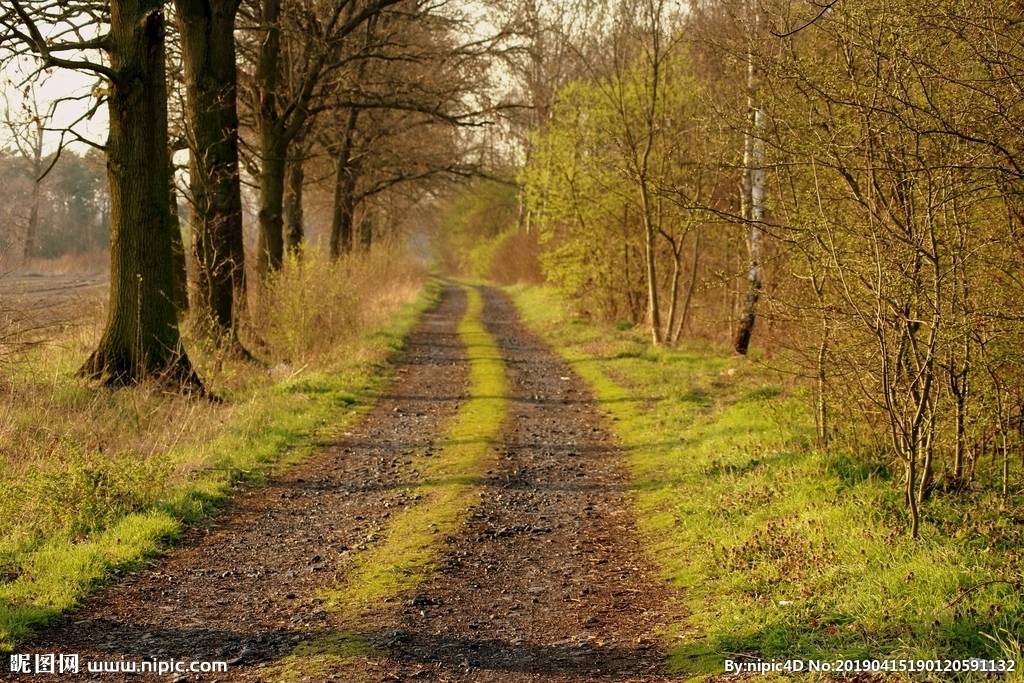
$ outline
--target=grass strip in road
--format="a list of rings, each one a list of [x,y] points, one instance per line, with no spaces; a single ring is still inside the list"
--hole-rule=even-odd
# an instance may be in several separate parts
[[[468,400],[462,404],[438,442],[435,454],[431,458],[417,457],[416,467],[420,480],[412,491],[418,501],[393,517],[383,533],[381,541],[355,556],[343,586],[322,593],[326,607],[337,613],[356,630],[337,632],[303,643],[276,665],[274,675],[283,681],[318,675],[372,654],[371,644],[357,632],[362,617],[382,603],[413,589],[431,575],[444,539],[458,528],[479,498],[483,479],[495,460],[494,445],[503,428],[507,412],[507,383],[504,364],[498,345],[483,325],[483,300],[477,289],[468,287],[467,309],[458,329],[470,365]]]
[[[468,288],[467,311],[459,326],[459,336],[466,349],[470,369],[468,400],[461,406],[438,444],[438,454],[422,461],[421,480],[413,492],[423,497],[419,502],[394,517],[388,526],[382,541],[358,556],[344,587],[325,594],[328,606],[353,616],[415,586],[429,574],[439,540],[458,526],[478,496],[482,478],[493,462],[493,446],[503,426],[507,403],[504,365],[497,344],[484,327],[482,320],[483,302],[478,290]]]
[[[526,323],[549,342],[589,384],[630,460],[631,495],[643,539],[651,557],[683,601],[684,615],[666,635],[671,666],[689,675],[721,674],[725,657],[852,659],[1016,659],[1020,670],[1024,627],[1024,597],[1012,584],[1021,581],[1024,527],[1007,519],[995,494],[967,498],[937,492],[928,506],[920,540],[909,539],[896,474],[855,454],[814,449],[809,398],[757,363],[706,348],[653,349],[642,334],[580,320],[553,290],[533,287],[511,290]]]
[[[389,376],[387,360],[396,353],[424,310],[437,300],[440,289],[435,282],[378,329],[368,331],[352,344],[351,363],[280,381],[255,393],[217,436],[203,445],[202,468],[193,476],[161,493],[154,502],[114,519],[104,527],[76,538],[55,537],[34,548],[7,550],[0,544],[0,570],[11,575],[0,579],[0,652],[9,650],[38,627],[76,605],[84,597],[117,573],[128,571],[159,552],[187,527],[213,514],[227,503],[239,482],[258,483],[280,468],[301,460],[368,409],[373,401],[372,394]],[[83,470],[81,476],[94,478],[97,491],[109,493],[119,481],[109,480],[122,470],[103,471]],[[163,466],[176,467],[178,462],[196,458],[188,449],[180,449],[161,455]],[[23,496],[20,504],[30,505],[35,497],[65,494],[71,484]],[[69,505],[68,514],[80,512],[81,501]]]

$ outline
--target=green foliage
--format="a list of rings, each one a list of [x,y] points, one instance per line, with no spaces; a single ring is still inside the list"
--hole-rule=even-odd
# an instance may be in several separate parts
[[[166,492],[165,487],[172,465],[168,462],[144,458],[136,453],[128,452],[106,457],[99,453],[85,453],[73,442],[61,442],[62,454],[53,454],[61,463],[60,468],[46,467],[19,479],[0,481],[0,517],[8,521],[4,526],[16,533],[38,538],[47,535],[78,538],[105,527],[120,518],[153,505]],[[23,519],[25,524],[10,527]],[[14,539],[8,535],[8,543]]]
[[[516,189],[513,185],[489,180],[477,180],[456,192],[444,208],[435,243],[442,267],[448,272],[475,277],[486,277],[495,248],[495,241],[501,234],[515,225],[518,211]]]
[[[741,318],[756,322],[755,341],[814,393],[817,442],[840,444],[855,458],[887,468],[908,487],[907,514],[914,521],[936,491],[958,490],[967,497],[997,490],[1010,500],[1024,492],[1021,340],[1024,335],[1022,302],[1020,157],[1024,42],[1004,2],[951,0],[923,3],[868,0],[833,5],[808,25],[783,37],[766,27],[798,26],[793,3],[759,3],[754,22],[753,5],[697,4],[675,21],[651,15],[638,26],[627,21],[609,30],[608,55],[557,92],[549,118],[535,132],[522,178],[531,219],[540,229],[544,276],[585,318],[661,325],[653,336],[672,345],[682,336],[727,340]],[[765,222],[751,224],[754,196],[762,197]],[[661,12],[626,3],[621,10]]]
[[[623,67],[570,83],[558,93],[549,125],[534,135],[531,158],[521,174],[531,218],[541,233],[541,262],[545,279],[594,318],[640,323],[646,314],[645,215],[652,222],[651,229],[658,233],[654,256],[660,269],[667,273],[685,250],[673,255],[668,238],[682,245],[713,216],[685,207],[702,199],[712,208],[716,201],[711,195],[719,170],[708,171],[706,155],[712,142],[723,135],[708,121],[703,88],[694,75],[690,55],[681,51],[664,56],[655,75],[646,59],[636,58]],[[670,280],[662,275],[656,282],[664,297],[671,297]],[[650,205],[646,207],[643,196],[647,193]]]
[[[740,654],[770,657],[908,657],[913,658],[1020,657],[1019,633],[1024,632],[1024,594],[1020,591],[1023,529],[1007,520],[994,493],[967,500],[953,494],[937,496],[928,510],[920,540],[907,537],[900,495],[888,480],[888,474],[842,452],[822,452],[812,449],[813,423],[800,396],[779,390],[778,378],[750,361],[698,351],[666,351],[635,355],[635,336],[595,325],[569,325],[570,311],[551,290],[517,289],[515,296],[528,324],[544,335],[590,384],[613,418],[611,425],[630,455],[633,501],[650,556],[679,593],[686,615],[669,629],[672,666],[691,675],[721,673],[723,658]]]

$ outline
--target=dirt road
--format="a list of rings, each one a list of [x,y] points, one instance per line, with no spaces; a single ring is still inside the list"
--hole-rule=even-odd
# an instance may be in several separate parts
[[[656,632],[668,609],[668,595],[644,561],[625,492],[624,456],[602,425],[597,406],[578,376],[520,325],[514,307],[501,291],[484,289],[483,323],[500,350],[509,389],[508,411],[493,464],[458,529],[437,539],[432,572],[414,589],[381,601],[355,621],[332,610],[323,597],[324,589],[344,583],[349,560],[387,535],[389,520],[417,501],[408,483],[418,475],[416,463],[441,448],[439,437],[467,397],[468,362],[457,328],[466,307],[466,291],[448,285],[436,309],[424,317],[397,363],[396,378],[368,415],[345,437],[266,487],[249,491],[210,528],[191,532],[184,542],[150,567],[107,588],[19,651],[33,653],[77,653],[85,660],[129,659],[222,660],[229,662],[228,673],[178,676],[178,680],[553,681],[666,681]],[[338,643],[338,633],[355,634],[362,645],[333,652],[309,647],[309,643]],[[124,674],[81,674],[79,680],[122,680]]]

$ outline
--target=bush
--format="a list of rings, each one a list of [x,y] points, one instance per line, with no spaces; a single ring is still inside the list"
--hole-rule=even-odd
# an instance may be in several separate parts
[[[367,253],[359,253],[334,261],[315,251],[289,256],[282,270],[271,278],[261,294],[257,317],[257,332],[273,362],[293,364],[329,363],[347,353],[346,343],[362,331],[379,323],[394,311],[396,302],[408,301],[421,288],[426,275],[423,265],[404,254],[376,246]]]

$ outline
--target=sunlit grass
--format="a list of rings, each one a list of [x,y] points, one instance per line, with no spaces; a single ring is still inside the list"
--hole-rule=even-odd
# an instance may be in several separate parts
[[[721,674],[725,657],[1016,658],[1020,667],[1020,633],[1024,631],[1024,602],[1021,592],[1022,541],[1021,500],[1005,503],[992,494],[937,494],[928,505],[921,540],[909,539],[898,484],[886,470],[849,454],[814,450],[809,401],[798,391],[784,390],[778,379],[756,363],[707,350],[652,350],[630,333],[573,319],[570,309],[549,290],[532,288],[513,290],[526,321],[545,336],[590,384],[608,411],[611,426],[629,452],[634,488],[632,497],[649,554],[684,601],[687,616],[670,628],[668,648],[672,668],[691,674]]]
[[[437,286],[423,290],[423,276],[403,262],[379,257],[366,265],[365,274],[311,259],[304,268],[282,276],[290,298],[303,296],[297,289],[319,289],[318,304],[305,306],[306,315],[319,320],[318,329],[304,328],[312,339],[292,338],[287,345],[275,339],[270,326],[263,355],[270,367],[217,357],[214,350],[193,344],[194,358],[208,386],[226,400],[217,403],[167,394],[155,385],[117,391],[93,387],[74,378],[73,373],[93,341],[94,329],[84,325],[77,337],[65,337],[30,353],[2,371],[0,390],[0,650],[9,649],[35,627],[71,607],[115,571],[127,569],[158,550],[185,527],[221,507],[240,481],[259,483],[276,469],[306,457],[321,441],[349,423],[372,402],[372,391],[385,377],[385,360],[396,351],[424,308],[437,296]],[[332,305],[331,287],[323,278],[337,279],[349,274],[345,287],[360,287],[362,296],[347,295],[348,309],[328,320],[318,311]]]
[[[312,640],[302,642],[290,653],[272,666],[266,673],[271,679],[282,683],[305,680],[327,679],[330,672],[335,671],[342,667],[346,668],[346,680],[355,682],[368,679],[356,676],[349,664],[373,657],[378,651],[366,637],[356,632],[339,630]]]

